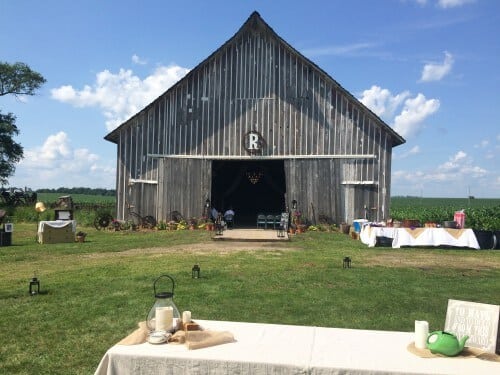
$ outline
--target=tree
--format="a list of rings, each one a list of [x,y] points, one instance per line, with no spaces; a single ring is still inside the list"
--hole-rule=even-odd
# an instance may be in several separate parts
[[[23,156],[23,147],[13,140],[13,136],[20,134],[15,122],[16,119],[14,115],[10,113],[5,115],[0,112],[0,184],[4,185],[7,181],[7,178],[13,174],[15,170],[15,164],[19,162]]]
[[[34,95],[36,90],[40,88],[46,81],[44,77],[39,73],[34,71],[27,65],[21,62],[17,62],[11,65],[11,64],[4,62],[0,62],[0,96],[11,94],[15,95],[16,97],[20,95]]]
[[[41,87],[46,81],[44,77],[39,73],[32,70],[28,65],[18,62],[11,64],[0,61],[0,96],[11,94],[17,97],[20,95],[35,95],[35,91]],[[12,113],[4,114],[0,111],[0,184],[6,184],[8,178],[14,174],[15,166],[23,157],[23,147],[14,141],[13,137],[19,134],[19,130],[15,123],[16,118]]]

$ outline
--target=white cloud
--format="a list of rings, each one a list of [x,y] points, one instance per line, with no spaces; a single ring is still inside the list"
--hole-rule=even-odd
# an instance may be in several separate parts
[[[419,93],[414,97],[407,91],[394,95],[388,90],[373,85],[370,89],[363,91],[360,101],[382,118],[393,126],[396,131],[405,138],[411,137],[419,133],[426,118],[434,113],[439,109],[440,103],[438,99],[427,99],[423,94]],[[395,117],[393,117],[394,113],[400,109],[400,113]]]
[[[315,48],[311,48],[303,50],[302,53],[310,57],[327,56],[350,56],[372,48],[376,46],[376,44],[367,42],[361,42],[357,43],[342,45],[328,46]]]
[[[500,188],[500,176],[497,176],[493,183],[495,187],[496,186],[498,188]]]
[[[400,154],[393,152],[392,160],[399,160],[407,158],[414,155],[420,154],[421,151],[419,146],[417,145],[416,145],[409,150],[401,154]]]
[[[438,3],[438,6],[444,9],[448,8],[452,8],[461,6],[466,4],[475,2],[475,0],[438,0],[437,5]]]
[[[478,144],[474,145],[475,148],[486,148],[489,144],[489,140],[483,140]]]
[[[142,59],[136,54],[134,54],[131,59],[134,64],[143,65],[147,64],[147,60],[143,59]]]
[[[475,2],[477,0],[437,0],[436,5],[437,3],[437,6],[444,9],[458,7],[466,4]],[[416,3],[422,6],[424,6],[430,1],[426,0],[412,0]],[[405,1],[407,0],[402,0]]]
[[[445,52],[445,57],[443,63],[429,63],[424,66],[421,77],[420,81],[424,82],[439,81],[450,72],[452,68],[454,63],[454,59],[452,54]]]
[[[419,93],[416,97],[405,100],[404,107],[400,114],[395,117],[394,122],[394,128],[399,134],[405,138],[409,138],[419,133],[422,129],[424,120],[438,110],[440,106],[439,100],[435,99],[426,99],[423,94]]]
[[[424,171],[420,170],[414,171],[395,171],[392,175],[394,181],[405,181],[412,184],[419,184],[422,186],[426,183],[440,183],[445,182],[451,187],[453,182],[462,182],[474,179],[482,178],[488,176],[490,172],[474,163],[473,159],[464,152],[460,150],[450,157],[447,161],[440,164],[433,168]]]
[[[79,107],[100,107],[106,119],[106,127],[109,132],[136,113],[181,79],[190,70],[179,66],[159,66],[153,74],[142,80],[130,70],[120,69],[118,73],[113,73],[107,70],[97,73],[95,82],[92,86],[86,85],[80,90],[76,90],[70,85],[65,85],[51,90],[52,98]]]
[[[108,161],[109,165],[103,164],[98,156],[85,148],[72,149],[71,141],[66,133],[62,132],[48,136],[42,145],[31,149],[25,149],[24,157],[16,167],[16,173],[11,182],[18,186],[28,186],[34,189],[49,187],[53,188],[62,187],[74,187],[81,186],[110,188],[114,185],[115,177],[114,161]]]
[[[374,85],[370,89],[363,91],[360,101],[369,108],[376,114],[381,117],[387,118],[392,116],[397,108],[410,94],[407,90],[403,92],[394,96],[391,93],[388,89],[382,89],[381,87]]]

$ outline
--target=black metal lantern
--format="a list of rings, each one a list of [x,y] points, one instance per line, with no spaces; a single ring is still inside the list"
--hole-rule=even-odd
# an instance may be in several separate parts
[[[343,262],[343,268],[351,268],[351,258],[349,257],[344,257]]]
[[[200,266],[196,264],[195,264],[192,269],[192,277],[193,279],[197,279],[200,278]]]
[[[40,293],[40,282],[35,275],[30,281],[29,284],[29,294],[32,295],[32,296]]]
[[[205,207],[206,209],[210,208],[210,199],[207,198],[205,202]]]
[[[292,202],[292,209],[295,210],[297,209],[297,200],[294,199]]]

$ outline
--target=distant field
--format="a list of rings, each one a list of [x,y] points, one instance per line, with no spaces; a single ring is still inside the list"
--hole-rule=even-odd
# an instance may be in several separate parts
[[[116,202],[116,198],[113,196],[93,195],[87,194],[70,194],[72,198],[74,203],[79,204],[113,204]],[[62,193],[38,193],[38,200],[48,204],[55,203],[59,197],[67,195]]]
[[[470,199],[464,198],[431,198],[409,197],[391,197],[391,208],[396,209],[400,208],[413,207],[411,208],[418,207],[426,208],[435,207],[444,207],[456,210],[464,209],[472,207],[473,208],[497,206],[500,205],[500,198],[495,198],[491,199],[481,198]]]
[[[395,220],[416,219],[422,224],[429,222],[440,223],[453,220],[455,211],[464,210],[466,217],[465,226],[469,228],[489,230],[500,230],[500,199],[478,199],[456,198],[429,198],[407,197],[392,197],[391,202],[390,217]]]
[[[386,219],[401,221],[408,219],[417,220],[422,224],[430,222],[440,224],[444,222],[453,220],[455,211],[464,210],[466,214],[466,227],[475,229],[500,230],[500,198],[437,198],[402,196],[391,197],[390,213]],[[37,201],[45,202],[47,208],[53,208],[59,197],[70,194],[75,205],[75,216],[83,225],[92,225],[97,212],[103,211],[112,215],[115,214],[116,197],[111,195],[103,195],[76,193],[69,194],[53,192],[45,193],[38,193]],[[8,215],[16,217],[19,222],[26,222],[51,219],[48,212],[44,217],[37,216],[32,209],[34,204],[17,207],[15,213],[13,208],[8,210]],[[4,207],[1,201],[0,206]]]
[[[490,207],[500,205],[500,198],[494,198],[490,199],[482,198],[469,199],[465,198],[431,198],[409,197],[391,197],[391,207],[394,209],[405,208],[409,207],[414,208],[419,207],[423,208],[438,207],[444,207],[457,210],[469,208]],[[115,197],[111,196],[94,195],[86,194],[70,194],[75,203],[115,203],[116,201]],[[58,197],[65,195],[61,193],[38,193],[38,200],[47,203],[56,202]]]

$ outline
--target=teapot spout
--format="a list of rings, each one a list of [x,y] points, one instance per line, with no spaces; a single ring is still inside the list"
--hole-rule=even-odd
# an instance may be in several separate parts
[[[459,340],[459,344],[460,350],[463,350],[466,342],[468,340],[469,336],[466,335],[464,336]]]

